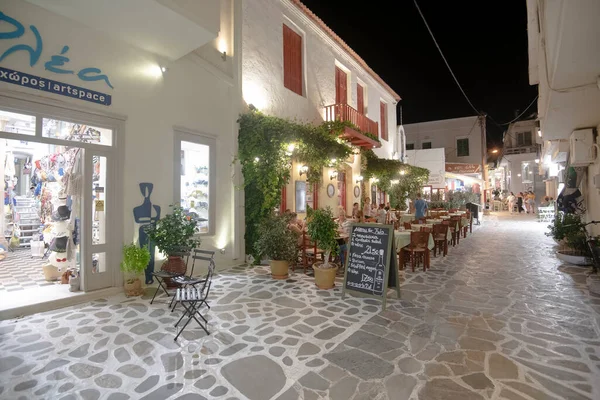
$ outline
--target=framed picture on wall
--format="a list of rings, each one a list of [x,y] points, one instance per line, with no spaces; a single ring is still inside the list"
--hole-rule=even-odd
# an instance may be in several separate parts
[[[306,191],[306,181],[295,181],[295,213],[305,213],[306,211],[307,196]]]
[[[357,184],[354,188],[354,197],[357,198],[360,196],[360,188]]]
[[[330,198],[334,196],[335,194],[335,188],[333,184],[329,184],[327,187],[327,194]]]

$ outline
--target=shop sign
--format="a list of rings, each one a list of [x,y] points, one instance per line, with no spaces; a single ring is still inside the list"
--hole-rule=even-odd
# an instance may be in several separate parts
[[[481,164],[457,163],[445,163],[445,171],[458,174],[470,174],[477,173],[481,172]]]
[[[107,94],[94,91],[84,88],[44,78],[5,68],[0,67],[0,81],[15,84],[20,86],[74,98],[108,106],[111,104],[111,96]]]

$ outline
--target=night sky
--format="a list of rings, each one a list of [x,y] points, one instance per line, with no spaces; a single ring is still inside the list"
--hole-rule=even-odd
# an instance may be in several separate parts
[[[337,0],[301,0],[355,51],[402,97],[403,124],[476,115],[459,90],[438,51],[412,0],[352,2]],[[525,0],[485,2],[470,0],[453,1],[437,0],[418,0],[419,5],[445,56],[467,95],[478,110],[484,111],[500,124],[514,119],[516,110],[524,111],[537,94],[537,86],[530,86],[528,80],[527,17]],[[496,126],[488,117],[488,148],[501,144],[503,128]],[[535,112],[537,108],[534,104],[525,115]]]

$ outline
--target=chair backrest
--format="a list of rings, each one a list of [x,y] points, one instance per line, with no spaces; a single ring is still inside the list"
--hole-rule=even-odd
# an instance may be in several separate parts
[[[438,234],[448,235],[447,234],[449,226],[450,225],[443,223],[439,224],[435,224],[433,227],[433,233],[437,235]]]
[[[405,229],[409,229],[410,231],[411,227],[411,222],[404,222],[404,227]]]
[[[428,232],[418,231],[420,232],[411,232],[411,245],[414,247],[427,247],[430,233]]]
[[[193,276],[193,272],[195,265],[196,260],[203,261],[207,261],[209,264],[209,272],[212,274],[214,271],[215,266],[214,259],[215,251],[211,251],[198,249],[194,249],[191,256],[192,260],[192,264],[191,271],[189,276],[191,277]]]
[[[421,232],[425,232],[430,233],[432,232],[432,228],[426,226],[422,226],[420,230]]]

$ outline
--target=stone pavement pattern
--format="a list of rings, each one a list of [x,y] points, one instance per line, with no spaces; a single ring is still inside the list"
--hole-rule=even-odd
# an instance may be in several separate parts
[[[117,297],[11,321],[0,322],[0,398],[13,399],[167,399],[414,399],[422,400],[497,399],[600,399],[600,298],[588,296],[583,269],[561,265],[553,256],[553,242],[543,236],[544,224],[513,218],[502,220],[490,219],[444,258],[436,258],[428,272],[407,273],[399,300],[390,299],[388,310],[381,313],[378,300],[340,297],[340,290],[322,291],[315,288],[311,278],[298,273],[286,281],[273,281],[265,268],[234,268],[216,277],[211,305],[208,337],[193,322],[178,343],[174,343],[174,323],[181,314],[167,312],[164,298],[150,306],[148,295],[140,300]]]

